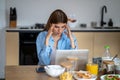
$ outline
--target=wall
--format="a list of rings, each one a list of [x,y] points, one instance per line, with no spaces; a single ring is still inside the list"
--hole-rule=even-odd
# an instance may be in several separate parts
[[[7,0],[0,0],[0,29],[6,26],[6,16],[5,18],[6,15],[5,10],[6,12],[5,7],[5,1]]]
[[[4,29],[0,29],[0,78],[4,78],[5,74],[4,76],[5,73],[4,71],[5,69],[5,30]]]
[[[9,17],[8,19],[9,12],[9,8],[11,7],[15,7],[17,8],[18,20],[18,26],[30,26],[35,24],[36,23],[46,23],[49,16],[52,11],[58,8],[64,10],[68,16],[72,14],[75,14],[77,19],[79,22],[79,24],[84,23],[86,23],[89,27],[92,20],[93,21],[97,21],[99,26],[101,16],[100,11],[101,13],[101,7],[104,5],[108,6],[107,7],[107,14],[105,14],[105,21],[108,22],[109,18],[112,18],[115,26],[120,26],[120,4],[119,6],[120,0],[7,0],[7,23],[9,23]]]
[[[0,78],[4,78],[5,71],[4,73],[5,65],[5,29],[4,28],[6,24],[6,23],[5,19],[6,21],[5,13],[5,0],[0,0]]]

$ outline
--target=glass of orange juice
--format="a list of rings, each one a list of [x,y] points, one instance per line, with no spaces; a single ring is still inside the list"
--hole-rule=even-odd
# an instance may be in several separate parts
[[[98,73],[98,64],[90,63],[89,62],[86,66],[86,70],[90,72],[92,74],[97,75]]]

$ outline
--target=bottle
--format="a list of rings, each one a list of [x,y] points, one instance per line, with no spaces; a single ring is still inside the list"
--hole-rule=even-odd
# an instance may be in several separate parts
[[[108,24],[108,26],[113,26],[113,22],[111,18],[110,17]]]
[[[110,46],[107,45],[104,47],[105,49],[104,57],[109,58],[110,58],[110,50],[109,52]]]
[[[14,8],[10,7],[10,21],[9,25],[11,28],[15,28],[17,25],[17,17],[16,8]]]

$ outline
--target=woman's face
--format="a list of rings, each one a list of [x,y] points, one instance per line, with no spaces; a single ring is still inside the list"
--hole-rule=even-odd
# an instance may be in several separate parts
[[[61,35],[64,30],[66,27],[66,23],[57,23],[59,24],[54,24],[53,33],[53,34],[57,35]]]

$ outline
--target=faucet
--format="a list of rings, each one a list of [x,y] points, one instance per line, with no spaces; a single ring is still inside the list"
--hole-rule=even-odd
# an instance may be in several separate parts
[[[104,17],[104,10],[106,14],[107,12],[107,7],[105,5],[102,7],[101,16],[101,23],[100,24],[102,28],[106,23],[106,21],[105,23],[103,19]]]

